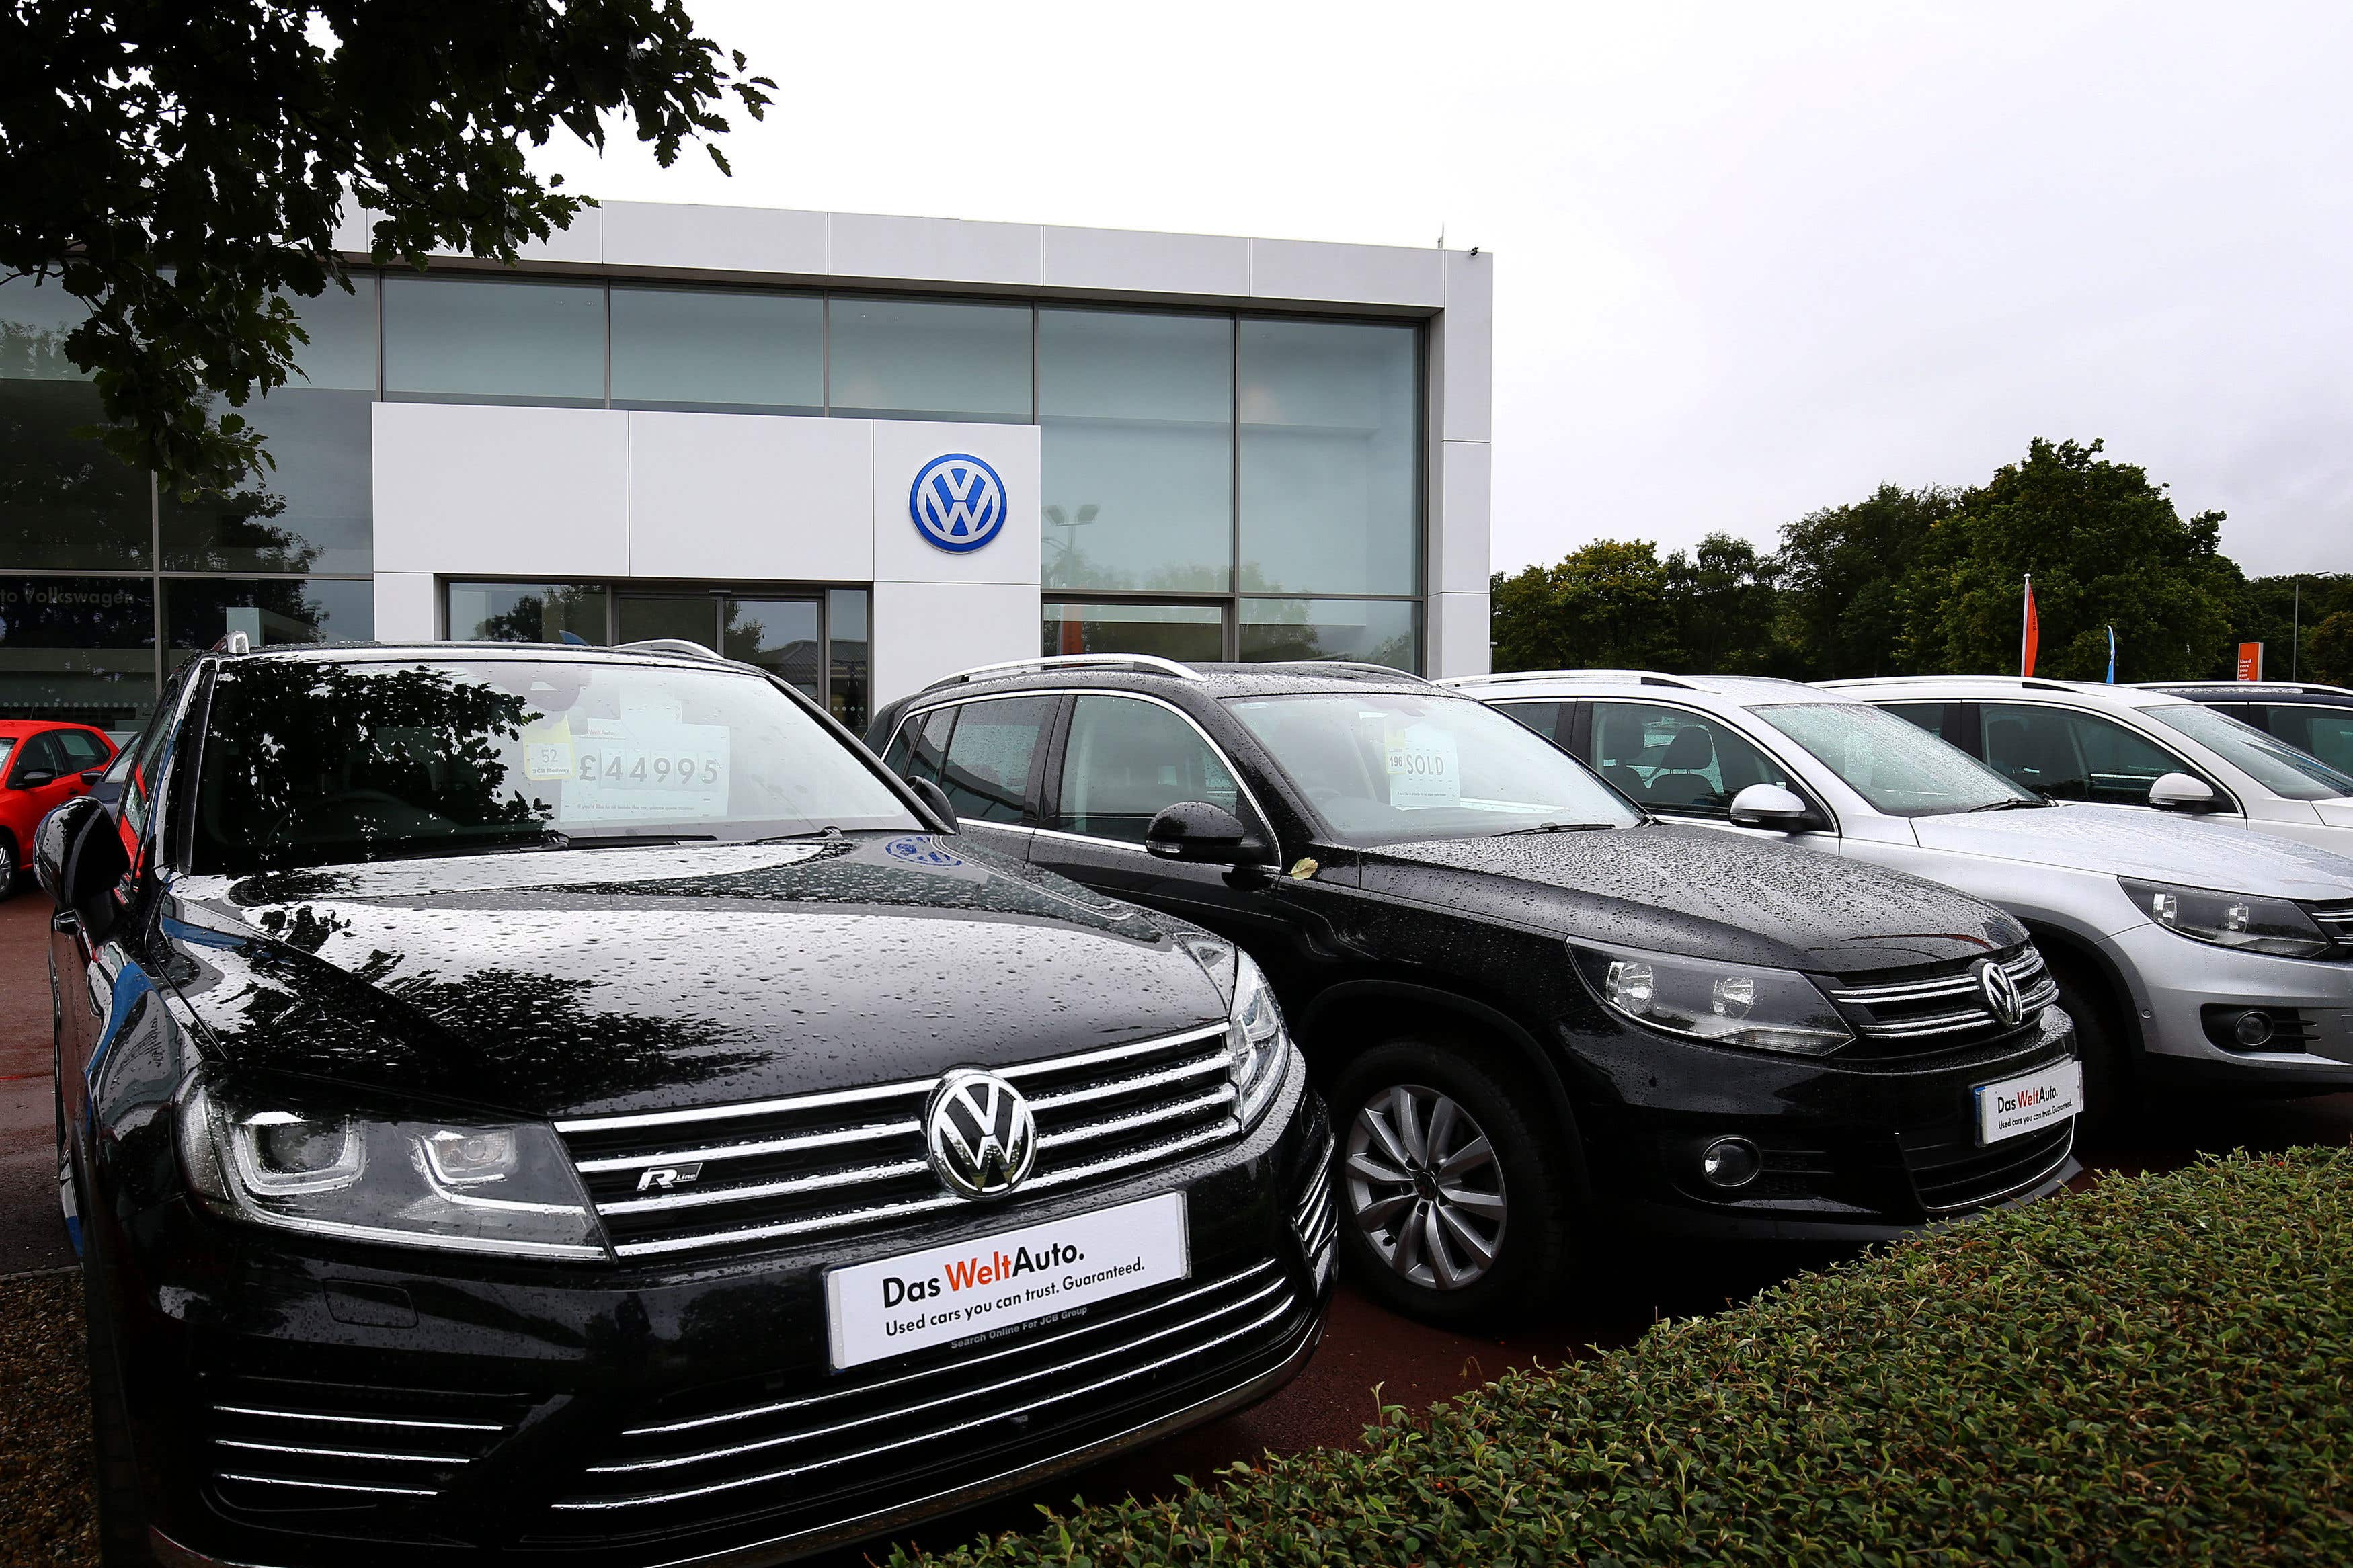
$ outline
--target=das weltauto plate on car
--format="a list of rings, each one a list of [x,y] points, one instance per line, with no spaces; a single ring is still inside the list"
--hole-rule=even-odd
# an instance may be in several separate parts
[[[1184,1279],[1190,1273],[1186,1194],[1172,1193],[1117,1206],[1016,1227],[976,1238],[829,1270],[825,1277],[830,1361],[835,1370],[1029,1324],[1101,1301]]]
[[[2034,1131],[2079,1114],[2083,1109],[2083,1080],[2081,1062],[2071,1058],[2019,1076],[1974,1088],[1978,1142],[1983,1146]]]

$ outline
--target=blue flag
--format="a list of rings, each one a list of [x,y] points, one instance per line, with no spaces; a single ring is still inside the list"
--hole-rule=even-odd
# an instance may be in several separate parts
[[[2114,627],[2111,624],[2107,628],[2109,646],[2109,657],[2105,679],[2107,683],[2113,684],[2116,680],[2116,642]]]

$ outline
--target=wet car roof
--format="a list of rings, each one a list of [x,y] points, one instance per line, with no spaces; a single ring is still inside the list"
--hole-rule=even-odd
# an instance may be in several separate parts
[[[1019,670],[966,679],[951,679],[923,689],[905,700],[914,705],[955,694],[1043,688],[1058,689],[1096,687],[1113,690],[1136,690],[1172,695],[1191,693],[1220,700],[1252,696],[1366,693],[1459,698],[1464,694],[1401,673],[1390,676],[1351,670],[1319,670],[1306,665],[1288,666],[1238,663],[1199,663],[1189,666],[1198,679],[1162,672],[1149,668],[1050,668]]]

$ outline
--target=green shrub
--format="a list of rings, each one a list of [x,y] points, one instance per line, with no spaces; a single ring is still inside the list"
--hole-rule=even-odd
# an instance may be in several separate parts
[[[1029,1535],[1010,1535],[930,1561],[958,1565],[1301,1564],[1927,1564],[2168,1563],[2348,1564],[2353,1554],[2353,1150],[2224,1158],[2170,1174],[2105,1179],[2084,1194],[1986,1217],[1798,1280],[1717,1317],[1662,1324],[1631,1348],[1556,1369],[1514,1373],[1475,1394],[1368,1432],[1362,1449],[1318,1451],[1225,1471],[1220,1483],[1170,1501],[1078,1507]]]

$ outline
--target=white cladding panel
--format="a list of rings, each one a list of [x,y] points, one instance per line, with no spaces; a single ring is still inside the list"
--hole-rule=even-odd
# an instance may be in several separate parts
[[[640,577],[796,580],[862,583],[874,576],[873,425],[862,420],[639,411],[629,414],[629,575]]]
[[[1038,657],[1040,642],[1041,597],[1037,584],[961,584],[880,580],[874,584],[871,676],[876,707],[955,671],[983,664]]]
[[[622,576],[628,573],[628,414],[620,411],[444,404],[378,403],[372,405],[375,563],[379,571],[538,576]]]

